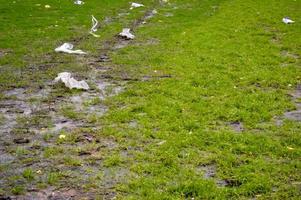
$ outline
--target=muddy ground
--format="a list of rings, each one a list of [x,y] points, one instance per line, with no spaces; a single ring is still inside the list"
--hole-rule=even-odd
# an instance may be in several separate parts
[[[132,80],[137,81],[139,79],[129,77],[125,74],[112,76],[110,72],[114,67],[108,54],[112,52],[125,47],[134,41],[119,37],[117,33],[112,38],[104,42],[104,50],[96,57],[87,55],[77,60],[91,69],[85,76],[90,84],[92,83],[92,89],[87,91],[70,91],[61,84],[57,84],[50,80],[43,86],[38,88],[12,88],[2,92],[3,96],[0,101],[0,162],[5,169],[0,171],[1,177],[8,177],[0,179],[2,188],[13,188],[11,192],[1,191],[1,199],[92,199],[98,197],[104,199],[112,199],[116,196],[115,185],[124,180],[129,170],[123,168],[117,168],[112,171],[109,167],[106,167],[102,160],[102,151],[111,151],[118,148],[117,142],[112,137],[102,138],[96,132],[101,129],[101,123],[97,120],[109,110],[102,102],[106,99],[122,92],[127,82]],[[154,8],[147,10],[142,18],[133,21],[131,28],[132,32],[155,15]],[[90,189],[87,193],[83,186],[91,184],[101,185],[102,191]],[[40,67],[56,65],[55,61],[40,63]],[[89,37],[82,37],[73,40],[76,44]],[[146,76],[140,81],[146,81],[156,77]],[[64,178],[63,184],[57,184],[55,180]],[[99,175],[101,179],[97,184],[93,178]],[[110,18],[106,18],[106,23],[111,23]],[[30,177],[39,177],[34,182]],[[122,156],[128,156],[125,151]],[[58,158],[64,154],[64,158]],[[49,55],[50,61],[53,56]],[[29,167],[31,171],[26,171]]]

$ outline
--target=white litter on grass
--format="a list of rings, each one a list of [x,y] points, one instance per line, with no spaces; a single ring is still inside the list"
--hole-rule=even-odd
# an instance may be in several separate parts
[[[84,5],[82,4],[86,3],[80,0],[76,0],[75,2],[74,0],[74,4],[79,5]]]
[[[86,82],[82,80],[83,81],[78,81],[72,77],[71,78],[71,74],[68,72],[61,72],[63,73],[59,73],[58,76],[54,79],[55,83],[60,82],[60,81],[64,83],[66,87],[70,88],[68,89],[74,89],[72,88],[78,89],[89,90],[89,86]]]
[[[94,33],[97,31],[98,21],[92,14],[92,25],[91,29],[89,33],[93,35],[95,37],[100,37],[100,36]]]
[[[152,12],[153,16],[154,15],[158,14],[158,12],[155,8]]]
[[[73,49],[73,45],[69,43],[65,43],[59,47],[58,46],[55,50],[55,52],[60,52],[72,54],[87,54],[87,53],[81,50],[71,50]]]
[[[64,134],[60,135],[59,134],[59,139],[65,139],[66,137],[66,135],[62,135]]]
[[[291,24],[295,22],[295,21],[292,20],[288,17],[286,17],[281,20],[286,24]]]
[[[158,11],[156,9],[152,10],[152,12],[146,17],[144,18],[147,19],[153,18],[157,13],[158,15]]]
[[[132,2],[134,3],[131,3],[131,7],[130,8],[131,10],[135,8],[144,7],[144,5],[142,4],[136,3]]]
[[[167,142],[164,140],[156,144],[160,146],[161,145],[165,144]]]
[[[130,28],[124,28],[120,34],[118,35],[126,39],[133,39],[136,37],[131,33],[130,32]]]

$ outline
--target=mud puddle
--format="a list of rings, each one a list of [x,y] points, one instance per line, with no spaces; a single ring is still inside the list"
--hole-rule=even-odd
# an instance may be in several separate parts
[[[299,84],[294,92],[294,93],[291,94],[292,101],[294,102],[296,106],[296,110],[287,112],[284,114],[284,118],[295,121],[299,121],[300,123],[301,119],[301,84]]]
[[[201,172],[203,175],[203,179],[208,180],[213,180],[218,187],[236,187],[240,185],[239,181],[227,179],[223,180],[224,179],[218,179],[217,176],[217,169],[215,165],[211,164],[207,165],[202,165],[197,168],[197,171]]]

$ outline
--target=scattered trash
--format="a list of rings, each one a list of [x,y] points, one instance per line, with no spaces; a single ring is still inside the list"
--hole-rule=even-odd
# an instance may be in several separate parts
[[[130,32],[130,28],[124,28],[120,34],[118,35],[121,36],[122,38],[129,39],[133,39],[136,37],[131,33]]]
[[[160,146],[161,145],[165,144],[167,142],[164,140],[156,144]]]
[[[59,139],[65,139],[66,137],[66,136],[62,134],[63,135],[59,135]]]
[[[294,148],[288,146],[287,149],[290,150],[294,150]]]
[[[145,18],[145,19],[149,19],[153,17],[157,14],[158,14],[158,11],[155,9],[153,10],[149,13],[148,14]]]
[[[45,8],[51,8],[51,6],[49,5],[45,5]]]
[[[295,21],[292,20],[288,17],[286,17],[281,20],[286,24],[291,24],[295,22]]]
[[[74,0],[74,4],[79,5],[84,5],[82,4],[86,3],[80,0],[76,0],[75,2]]]
[[[81,51],[83,50],[71,50],[73,49],[73,45],[69,43],[65,43],[59,47],[58,46],[55,50],[56,52],[60,52],[72,54],[86,54],[88,53]]]
[[[42,174],[42,171],[41,170],[37,170],[36,173],[38,174]]]
[[[131,6],[130,10],[131,8],[131,10],[135,8],[144,7],[144,5],[142,4],[136,3],[132,3]]]
[[[100,37],[100,36],[94,33],[97,31],[98,21],[92,14],[92,27],[90,31],[90,35],[91,34],[95,37]]]
[[[57,77],[56,77],[54,81],[57,82],[61,81],[62,82],[66,85],[65,86],[69,88],[69,89],[73,89],[74,88],[79,89],[88,90],[89,88],[88,84],[85,81],[81,80],[83,81],[78,81],[71,77],[71,74],[67,72],[61,72],[63,73],[59,73]]]

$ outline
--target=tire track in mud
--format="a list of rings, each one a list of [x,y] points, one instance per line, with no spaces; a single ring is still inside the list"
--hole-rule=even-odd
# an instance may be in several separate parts
[[[108,55],[111,52],[130,45],[133,41],[123,39],[116,35],[104,42],[105,49],[98,58],[89,55],[76,60],[83,65],[88,65],[91,70],[87,73],[88,80],[95,83],[90,91],[71,92],[64,88],[49,82],[42,88],[32,91],[28,88],[16,88],[3,92],[4,97],[0,99],[0,163],[5,169],[0,171],[0,176],[8,178],[14,176],[20,175],[28,166],[35,171],[32,173],[42,174],[39,179],[43,180],[48,178],[46,172],[58,172],[66,170],[70,171],[69,178],[67,175],[65,178],[72,181],[64,187],[46,187],[46,189],[38,189],[35,185],[37,182],[27,184],[26,180],[14,180],[13,184],[21,184],[26,186],[27,194],[20,196],[8,196],[9,199],[76,199],[81,198],[94,199],[96,194],[101,196],[105,199],[113,199],[116,195],[114,188],[116,184],[124,179],[129,170],[123,168],[119,168],[112,173],[109,168],[104,167],[99,154],[102,150],[111,150],[116,149],[118,145],[113,138],[96,138],[96,131],[102,127],[100,123],[92,121],[90,122],[80,117],[72,119],[63,115],[61,111],[63,106],[67,106],[67,109],[74,109],[75,113],[79,113],[85,117],[91,115],[99,117],[106,113],[108,108],[100,102],[109,97],[119,94],[123,89],[128,80],[134,80],[129,77],[112,77],[107,73],[114,68],[113,64]],[[42,152],[49,150],[56,149],[59,141],[65,152],[72,151],[75,145],[78,149],[77,156],[81,158],[82,163],[76,167],[72,167],[64,166],[61,162],[53,163],[51,159],[43,157]],[[89,178],[95,176],[99,171],[103,171],[103,177],[104,181],[101,181],[101,191],[84,192],[81,187]],[[147,10],[141,18],[134,21],[130,28],[134,31],[156,14],[154,7]],[[61,132],[75,134],[73,143],[61,143],[57,138]],[[0,186],[9,188],[12,183],[5,179],[0,179]],[[51,66],[56,63],[53,59],[52,55],[49,63],[44,63]],[[82,36],[77,42],[88,37]],[[91,159],[93,164],[86,164],[87,159],[90,163]],[[82,179],[73,182],[73,179],[78,179]],[[150,79],[153,77],[147,77],[144,79]],[[45,135],[49,136],[51,138],[45,138]],[[91,144],[91,148],[85,148]]]

